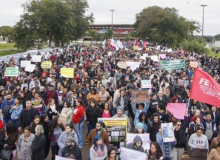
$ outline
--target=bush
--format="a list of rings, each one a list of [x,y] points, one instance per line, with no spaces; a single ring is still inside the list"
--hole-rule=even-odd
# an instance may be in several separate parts
[[[181,44],[182,48],[186,51],[200,53],[198,54],[204,53],[208,53],[208,50],[206,49],[204,44],[199,42],[198,40],[194,39],[189,41],[185,39]]]

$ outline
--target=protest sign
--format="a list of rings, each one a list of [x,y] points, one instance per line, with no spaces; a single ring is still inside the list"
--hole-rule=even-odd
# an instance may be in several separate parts
[[[168,103],[167,105],[167,109],[175,118],[183,120],[184,118],[184,117],[186,110],[186,103]]]
[[[78,159],[74,159],[70,158],[72,159],[61,157],[56,155],[55,158],[55,160],[76,160]]]
[[[173,52],[172,51],[171,47],[170,49],[167,49],[168,54],[169,53]]]
[[[190,64],[191,67],[196,68],[198,67],[198,62],[194,61],[191,61]]]
[[[141,80],[141,88],[151,88],[151,80]]]
[[[123,160],[146,160],[147,158],[147,154],[143,152],[137,151],[131,149],[125,148],[122,147],[121,150],[120,154],[120,158]]]
[[[147,53],[144,53],[143,56],[145,57],[149,57]]]
[[[191,152],[190,160],[207,160],[208,149],[197,149],[193,148],[192,147]]]
[[[141,56],[140,59],[145,61],[146,59],[146,57],[145,56]]]
[[[173,142],[175,138],[174,133],[173,123],[163,123],[162,122],[161,127],[163,130],[163,142]]]
[[[159,60],[157,55],[153,56],[150,56],[151,60],[155,61],[153,62],[158,62]]]
[[[149,134],[137,134],[127,133],[126,144],[127,146],[129,143],[133,143],[134,138],[137,136],[139,136],[141,139],[143,143],[142,142],[142,147],[143,147],[145,151],[150,149],[150,143]]]
[[[186,85],[184,84],[188,85],[189,84],[189,80],[180,80],[181,84],[182,85]]]
[[[126,62],[121,61],[120,60],[117,64],[118,67],[122,69],[126,69],[127,67]]]
[[[29,65],[25,67],[25,71],[29,72],[33,72],[36,66],[36,65],[33,64],[29,64]]]
[[[98,118],[98,121],[100,121],[104,123],[106,127],[106,131],[108,135],[109,140],[115,147],[120,148],[125,146],[126,135],[127,133],[127,119],[125,118]]]
[[[41,62],[41,57],[42,59],[41,55],[33,55],[31,59],[32,62]]]
[[[39,111],[41,109],[43,101],[41,100],[43,99],[38,99],[40,100],[35,100],[31,101],[33,108],[34,108]]]
[[[185,60],[183,59],[179,60],[175,59],[177,60],[169,61],[163,61],[159,62],[161,63],[161,69],[165,69],[169,72],[173,71],[175,69],[179,72],[182,67],[185,71]]]
[[[166,58],[166,54],[159,54],[159,58],[161,59],[165,59]]]
[[[62,68],[60,69],[61,75],[62,76],[66,78],[73,78],[74,76],[74,68]]]
[[[149,100],[148,91],[146,90],[132,90],[131,93],[131,102],[134,103],[147,103]]]
[[[41,67],[44,69],[50,69],[52,65],[52,62],[50,61],[45,61],[41,63]]]
[[[126,63],[127,67],[130,67],[132,71],[133,71],[138,68],[139,68],[140,64],[140,62],[135,62],[127,61]]]
[[[20,67],[23,68],[31,64],[31,61],[23,60],[21,61],[20,62]]]
[[[7,67],[5,71],[5,75],[3,76],[10,77],[17,77],[19,73],[18,68],[16,67]]]

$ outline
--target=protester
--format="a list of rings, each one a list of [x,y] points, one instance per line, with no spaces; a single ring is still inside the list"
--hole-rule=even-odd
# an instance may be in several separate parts
[[[45,157],[44,149],[46,141],[46,139],[44,135],[43,127],[41,125],[37,125],[35,129],[35,137],[31,147],[32,151],[32,160],[37,160],[41,159],[43,160]]]
[[[73,113],[71,107],[71,103],[67,101],[64,105],[64,107],[61,112],[60,114],[62,115],[63,114],[67,115],[66,116],[66,124],[70,124],[72,120],[72,117]]]
[[[218,131],[218,133],[217,137],[213,138],[210,145],[210,150],[211,150],[217,146],[220,141],[220,131]]]
[[[101,110],[99,116],[99,117],[104,118],[111,118],[113,116],[112,112],[110,108],[110,104],[108,102],[104,102],[103,105],[104,105],[104,109]]]
[[[40,116],[38,115],[37,114],[34,118],[34,119],[30,126],[31,130],[31,133],[35,134],[35,127],[40,124]]]
[[[11,108],[9,112],[11,115],[11,122],[15,124],[13,125],[17,126],[15,127],[18,128],[18,123],[19,117],[22,111],[23,107],[21,103],[21,99],[18,97],[16,97],[15,100],[15,105],[12,107]]]
[[[126,145],[126,149],[127,148],[138,151],[143,152],[144,152],[144,150],[143,145],[142,147],[143,142],[140,136],[138,136],[138,135],[134,137],[133,142],[134,143],[129,143]]]
[[[44,130],[44,134],[46,139],[45,150],[44,148],[45,152],[45,158],[48,156],[50,148],[50,142],[49,133],[49,129],[50,123],[49,118],[46,114],[42,114],[40,118],[41,118],[40,124],[41,124]]]
[[[70,136],[72,137],[76,145],[78,145],[78,137],[73,128],[73,126],[70,122],[70,124],[67,124],[66,127],[65,131],[63,131],[59,137],[58,142],[59,150],[58,155],[61,156],[62,156],[62,151],[66,144],[67,137]]]
[[[121,160],[120,157],[117,156],[116,151],[114,147],[110,147],[108,150],[107,157],[103,160]]]
[[[211,149],[211,151],[208,156],[207,160],[216,160],[220,159],[220,153],[219,155],[220,149],[220,141],[216,146],[215,148]]]
[[[103,143],[101,135],[99,133],[94,137],[93,142],[93,144],[91,148],[90,149],[90,156],[91,160],[100,159],[100,160],[104,160],[107,156],[107,148],[105,144]]]
[[[158,143],[156,142],[152,142],[150,145],[150,149],[148,153],[148,159],[146,160],[162,160],[163,159],[162,155],[163,155],[160,147]]]
[[[17,152],[18,160],[28,159],[32,159],[32,152],[31,147],[33,142],[35,138],[35,135],[31,133],[31,128],[29,127],[25,127],[24,132],[18,139],[17,148]]]
[[[159,118],[159,114],[155,113],[154,115],[153,113],[152,119],[153,119],[151,123],[150,122],[147,129],[147,133],[151,134],[150,135],[150,138],[151,142],[155,142],[156,140],[156,136],[161,126],[160,120]]]
[[[148,120],[147,113],[143,112],[140,113],[135,126],[135,129],[137,129],[137,125],[138,123],[142,123],[143,124],[143,128],[144,132],[147,132],[149,121]]]

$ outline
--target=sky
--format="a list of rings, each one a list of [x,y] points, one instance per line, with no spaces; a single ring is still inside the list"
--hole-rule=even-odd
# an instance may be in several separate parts
[[[220,4],[219,0],[211,0],[207,1],[203,0],[87,0],[89,5],[87,12],[87,14],[92,13],[94,14],[95,21],[94,24],[112,24],[112,14],[111,9],[115,10],[113,18],[115,24],[133,24],[135,21],[135,15],[140,12],[145,8],[150,6],[171,7],[175,7],[178,11],[179,15],[183,16],[189,20],[193,20],[197,21],[202,25],[202,16],[203,10],[200,5],[205,4],[209,6],[205,7],[204,35],[213,35],[220,34],[220,17],[219,19],[220,12],[219,7],[220,9]],[[0,26],[6,25],[13,26],[19,21],[20,17],[23,13],[23,9],[21,5],[28,1],[26,0],[0,0]]]

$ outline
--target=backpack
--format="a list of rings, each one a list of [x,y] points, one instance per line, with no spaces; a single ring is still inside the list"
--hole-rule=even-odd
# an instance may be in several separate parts
[[[6,105],[3,107],[2,112],[4,114],[4,118],[10,118],[10,113],[9,112],[11,108],[11,106],[10,102],[7,101]]]

